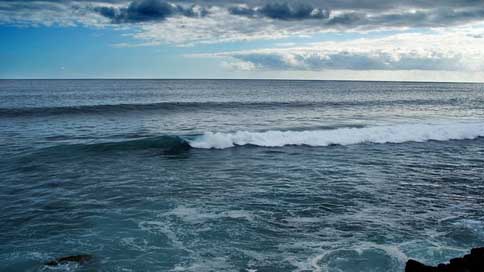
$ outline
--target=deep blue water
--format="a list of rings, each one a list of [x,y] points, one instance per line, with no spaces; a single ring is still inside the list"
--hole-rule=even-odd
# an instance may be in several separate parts
[[[434,265],[463,254],[473,247],[484,246],[484,84],[235,80],[1,80],[0,90],[0,271],[349,271],[402,271],[408,257]],[[52,269],[42,264],[49,259],[76,254],[91,254],[95,259],[84,265],[69,264]]]

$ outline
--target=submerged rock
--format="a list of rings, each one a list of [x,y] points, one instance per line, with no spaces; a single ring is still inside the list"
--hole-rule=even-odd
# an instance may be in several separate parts
[[[62,257],[54,260],[49,261],[44,264],[47,266],[55,266],[68,263],[69,262],[74,262],[80,264],[84,264],[88,262],[93,258],[91,257],[93,256],[84,254],[82,255],[78,255]]]
[[[473,248],[470,253],[461,258],[457,258],[451,259],[449,263],[444,264],[440,264],[435,267],[425,265],[419,262],[414,260],[410,260],[406,263],[405,272],[484,272],[484,248]]]

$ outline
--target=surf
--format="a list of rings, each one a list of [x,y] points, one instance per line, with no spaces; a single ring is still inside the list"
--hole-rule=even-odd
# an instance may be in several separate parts
[[[409,142],[443,141],[456,140],[469,140],[484,137],[484,122],[474,122],[454,123],[448,122],[446,123],[427,123],[397,124],[373,126],[355,125],[348,125],[320,126],[313,129],[296,128],[285,130],[248,131],[222,132],[206,132],[201,134],[179,135],[165,135],[108,142],[70,144],[56,145],[41,149],[42,152],[66,154],[90,152],[100,153],[105,152],[116,152],[144,150],[154,150],[161,151],[166,154],[177,154],[186,152],[192,149],[223,149],[246,146],[267,147],[301,146],[322,147],[334,145],[379,144],[397,144]]]
[[[296,146],[300,145],[309,146],[352,145],[356,144],[369,143],[379,144],[392,143],[438,141],[458,140],[473,139],[484,136],[484,122],[473,122],[459,123],[447,122],[443,123],[397,124],[365,127],[341,128],[327,130],[308,130],[304,131],[278,130],[270,130],[261,132],[239,131],[229,133],[219,132],[207,132],[188,142],[190,146],[194,148],[211,149],[224,149],[239,146],[244,146],[248,145],[266,147],[280,147],[293,145]]]

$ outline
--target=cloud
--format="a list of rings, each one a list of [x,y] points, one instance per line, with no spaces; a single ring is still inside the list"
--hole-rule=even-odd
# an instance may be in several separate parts
[[[400,1],[370,0],[363,1],[359,0],[316,0],[284,1],[254,0],[245,1],[233,0],[173,0],[169,2],[162,0],[93,0],[89,1],[73,0],[46,0],[42,1],[16,0],[0,1],[0,23],[29,22],[37,24],[61,22],[71,22],[69,24],[93,22],[97,24],[102,23],[96,15],[106,18],[112,23],[158,22],[173,16],[182,16],[196,18],[208,17],[208,10],[214,7],[226,10],[228,15],[241,16],[255,20],[269,19],[283,21],[299,21],[298,24],[311,28],[327,29],[332,28],[343,28],[347,29],[393,27],[444,27],[448,25],[457,25],[475,21],[484,21],[484,2],[479,0],[464,0],[460,1],[440,0],[437,6],[434,0],[404,0]],[[318,21],[317,24],[309,21]]]
[[[412,28],[445,29],[469,25],[476,25],[484,23],[484,0],[464,0],[460,1],[442,0],[436,5],[435,0],[404,0],[398,1],[376,0],[301,0],[297,1],[241,0],[148,0],[94,0],[90,1],[72,0],[46,0],[42,1],[16,0],[0,1],[0,23],[28,26],[45,25],[56,25],[69,26],[80,25],[100,27],[109,26],[130,31],[133,38],[132,45],[156,45],[162,43],[173,43],[177,45],[191,45],[197,43],[219,43],[223,42],[305,36],[321,33],[344,31],[362,33],[372,31],[401,30]],[[482,35],[482,31],[474,36]]]
[[[465,24],[474,21],[480,21],[484,19],[484,9],[466,9],[462,10],[458,9],[440,8],[431,10],[407,11],[394,12],[379,14],[370,14],[358,12],[354,12],[342,13],[331,18],[326,22],[326,26],[350,29],[359,29],[378,28],[391,27],[395,28],[400,27],[445,27],[455,25]]]
[[[320,19],[319,25],[306,25],[310,27],[324,29],[328,29],[332,28],[354,30],[362,29],[387,28],[412,27],[443,27],[464,24],[474,21],[480,21],[484,20],[484,6],[477,8],[457,8],[443,7],[415,10],[409,9],[370,10],[362,11],[348,10],[336,11],[334,16],[330,16],[330,10],[326,8],[322,9],[306,5],[299,4],[295,6],[286,3],[284,4],[267,4],[261,7],[235,6],[228,9],[232,15],[243,16],[255,19],[262,17],[281,20],[297,20]]]
[[[91,3],[83,2],[66,2],[60,1],[56,2],[52,1],[0,1],[0,24],[9,24],[25,26],[36,26],[41,25],[48,26],[52,25],[67,26],[71,26],[79,24],[93,26],[99,25],[98,20],[92,16],[88,8]]]
[[[305,35],[309,34],[306,27],[298,24],[294,24],[290,21],[282,21],[283,27],[278,24],[274,24],[270,19],[256,20],[241,16],[236,16],[230,15],[226,9],[214,6],[208,9],[209,15],[202,19],[193,17],[177,16],[167,18],[165,21],[148,24],[143,24],[139,26],[139,31],[133,32],[134,43],[143,44],[153,44],[168,43],[175,44],[179,46],[190,46],[201,43],[206,43],[211,44],[216,43],[240,41],[248,41],[262,39],[266,40],[283,38],[288,36]]]
[[[251,8],[247,6],[235,6],[228,9],[231,14],[236,15],[251,17],[256,17],[261,16],[273,19],[284,20],[295,20],[318,19],[325,19],[329,17],[329,10],[325,9],[317,8],[311,6],[307,4],[295,4],[297,5],[286,3],[269,3],[261,7]]]
[[[244,67],[244,69],[279,71],[288,70],[297,71],[348,70],[392,70],[463,71],[481,71],[484,67],[484,54],[480,48],[482,48],[482,42],[465,34],[399,34],[393,36],[375,39],[360,39],[338,42],[325,42],[310,44],[304,47],[295,47],[242,51],[200,55],[194,55],[190,57],[213,57],[223,59],[226,67]]]
[[[112,23],[118,24],[123,23],[134,23],[156,21],[162,21],[171,16],[179,15],[189,17],[201,17],[206,16],[208,12],[206,9],[196,5],[191,5],[190,7],[186,7],[170,3],[160,0],[135,0],[129,4],[126,8],[120,8],[109,6],[102,6],[93,8],[94,11],[105,17],[110,19]]]
[[[460,55],[449,56],[433,52],[428,52],[425,54],[415,54],[418,52],[398,53],[391,53],[379,50],[367,52],[350,52],[346,51],[329,53],[311,52],[302,53],[297,52],[286,54],[259,54],[261,53],[233,55],[232,57],[238,59],[247,64],[252,64],[252,67],[265,70],[309,70],[313,71],[324,70],[458,70],[463,69]]]

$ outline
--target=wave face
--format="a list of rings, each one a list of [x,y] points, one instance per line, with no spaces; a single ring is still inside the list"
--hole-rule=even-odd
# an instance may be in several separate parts
[[[44,152],[51,152],[48,154],[52,155],[52,152],[58,152],[61,154],[72,154],[74,155],[79,152],[95,152],[99,153],[106,152],[127,151],[144,150],[154,150],[161,151],[166,154],[178,154],[191,148],[187,141],[177,136],[158,136],[160,137],[155,137],[132,140],[114,142],[110,142],[87,144],[79,144],[61,145],[50,147],[43,149]]]
[[[187,142],[183,139],[177,136],[159,136],[161,137],[156,137],[133,140],[117,142],[99,143],[95,144],[83,145],[86,150],[93,151],[109,151],[114,150],[116,151],[131,150],[157,149],[171,152],[175,152],[185,150],[190,148]]]
[[[190,146],[194,148],[217,149],[223,149],[238,146],[250,145],[268,147],[278,147],[290,145],[322,146],[337,145],[349,145],[363,143],[376,143],[380,144],[387,143],[422,142],[433,140],[439,141],[473,139],[484,136],[484,123],[480,122],[478,123],[414,124],[405,124],[391,125],[357,128],[342,128],[330,130],[294,131],[274,131],[258,132],[238,131],[234,133],[226,133],[208,132],[189,142]]]

